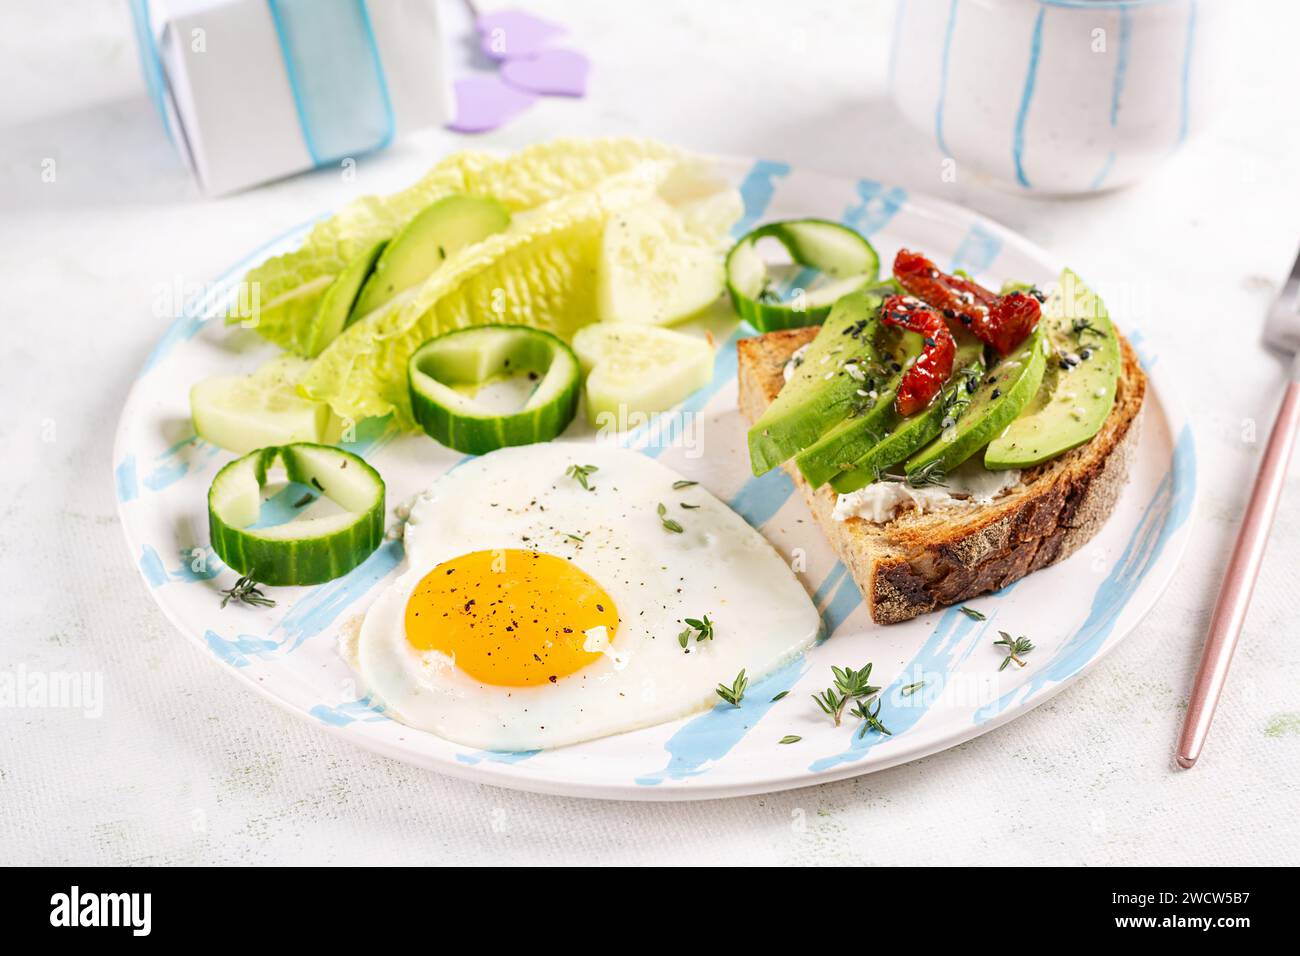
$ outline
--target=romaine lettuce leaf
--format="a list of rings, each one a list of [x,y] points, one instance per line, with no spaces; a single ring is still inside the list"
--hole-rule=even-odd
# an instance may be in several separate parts
[[[321,353],[299,385],[305,395],[328,404],[345,421],[395,412],[399,424],[414,428],[407,390],[407,362],[418,346],[435,335],[460,327],[496,322],[528,324],[568,339],[577,328],[596,319],[596,276],[605,224],[612,216],[650,201],[675,165],[675,160],[648,161],[624,173],[605,178],[592,188],[567,195],[516,216],[509,228],[453,255],[418,289],[352,324]]]
[[[296,251],[272,258],[249,271],[243,282],[256,285],[257,296],[249,296],[244,289],[236,301],[260,303],[254,326],[262,336],[295,353],[305,354],[305,336],[312,317],[330,285],[348,264],[378,241],[392,236],[402,225],[430,203],[455,193],[494,197],[517,214],[577,191],[592,188],[604,179],[626,171],[647,160],[663,160],[679,156],[676,150],[646,139],[611,137],[605,138],[552,140],[506,156],[473,151],[455,154],[438,163],[421,180],[402,191],[385,197],[367,196],[352,202],[336,215],[316,225]],[[247,321],[249,317],[230,314],[227,322]]]

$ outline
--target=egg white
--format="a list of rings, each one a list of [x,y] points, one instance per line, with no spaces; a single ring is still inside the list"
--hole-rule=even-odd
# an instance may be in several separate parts
[[[409,569],[368,610],[357,638],[343,649],[367,688],[398,721],[473,748],[514,751],[556,747],[665,722],[717,704],[716,685],[731,683],[741,669],[755,682],[816,641],[821,625],[817,610],[785,561],[737,514],[698,485],[677,491],[671,486],[683,476],[642,454],[614,448],[556,442],[502,449],[464,463],[439,479],[413,506],[404,536]],[[415,586],[435,565],[473,551],[530,548],[568,559],[598,582],[615,602],[621,623],[600,660],[554,683],[527,687],[494,686],[470,677],[443,654],[415,650],[405,638],[405,608]],[[709,615],[716,637],[683,650],[678,640],[685,619]],[[565,472],[573,464],[597,466],[587,491]],[[656,508],[662,502],[684,531],[668,532]],[[588,638],[589,650],[601,649],[600,633]]]

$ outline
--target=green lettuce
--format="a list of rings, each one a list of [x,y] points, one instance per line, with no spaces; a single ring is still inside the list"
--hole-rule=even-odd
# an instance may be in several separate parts
[[[251,318],[259,334],[295,354],[307,354],[311,320],[330,286],[355,258],[396,233],[413,216],[434,201],[456,193],[494,197],[515,214],[530,210],[569,194],[589,189],[648,160],[665,160],[680,155],[675,150],[647,139],[614,138],[558,139],[505,156],[476,151],[458,153],[444,159],[411,187],[386,197],[367,196],[354,201],[336,215],[315,225],[299,249],[268,260],[247,273],[238,302],[258,302],[258,313]],[[249,317],[231,313],[227,322],[249,321]]]
[[[651,201],[676,162],[672,160],[648,161],[626,172],[605,178],[589,189],[567,195],[517,216],[509,228],[451,256],[422,286],[351,325],[320,354],[299,385],[307,397],[328,403],[340,418],[352,421],[393,412],[402,427],[414,428],[407,389],[407,362],[418,346],[435,335],[465,326],[496,322],[527,324],[550,331],[567,340],[579,327],[597,318],[597,275],[605,226],[610,217]]]

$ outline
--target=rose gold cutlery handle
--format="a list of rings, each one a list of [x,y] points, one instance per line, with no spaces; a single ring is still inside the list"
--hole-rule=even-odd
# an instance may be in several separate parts
[[[1281,494],[1300,422],[1300,381],[1292,380],[1288,387],[1271,433],[1232,554],[1228,563],[1212,619],[1177,750],[1176,758],[1179,766],[1187,770],[1196,764],[1207,736],[1246,614]]]

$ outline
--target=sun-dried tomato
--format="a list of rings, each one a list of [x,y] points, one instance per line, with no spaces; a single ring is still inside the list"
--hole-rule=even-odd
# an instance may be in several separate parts
[[[1033,331],[1041,315],[1039,302],[1031,296],[1018,291],[1000,297],[972,280],[942,272],[924,255],[904,249],[899,251],[894,261],[894,274],[901,285],[910,293],[941,312],[946,320],[962,322],[976,338],[993,346],[1002,355],[1010,354]]]
[[[924,346],[918,358],[903,374],[895,397],[895,409],[904,417],[912,415],[928,406],[951,375],[956,348],[954,339],[941,315],[917,298],[896,295],[888,297],[882,307],[882,320],[885,324],[899,327],[924,336]]]

